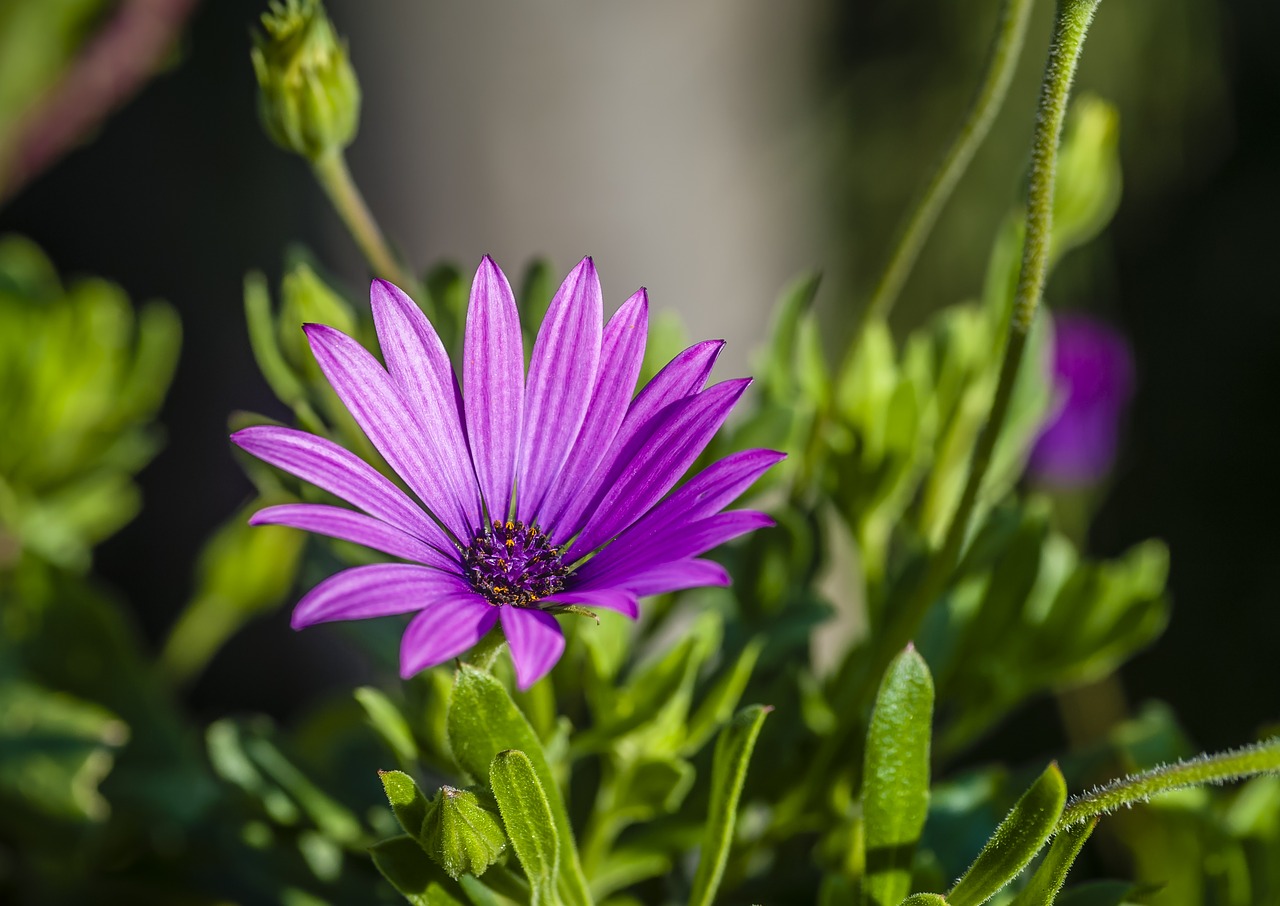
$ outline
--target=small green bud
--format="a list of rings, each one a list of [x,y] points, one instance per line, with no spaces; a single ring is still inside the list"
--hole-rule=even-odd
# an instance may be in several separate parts
[[[454,880],[465,874],[480,876],[497,860],[507,846],[507,838],[497,817],[482,805],[475,793],[444,785],[429,805],[422,827],[420,841],[427,852]]]
[[[345,148],[352,141],[357,130],[361,97],[358,81],[348,58],[345,42],[339,40],[319,0],[274,0],[261,20],[265,33],[255,32],[251,57],[259,85],[259,113],[268,136],[282,147],[314,161],[329,152]]]
[[[335,328],[350,336],[357,333],[357,323],[355,315],[345,300],[328,285],[305,263],[297,263],[284,277],[282,283],[282,305],[277,321],[277,331],[279,346],[284,357],[295,373],[311,377],[319,375],[301,326],[308,323],[319,323]]]

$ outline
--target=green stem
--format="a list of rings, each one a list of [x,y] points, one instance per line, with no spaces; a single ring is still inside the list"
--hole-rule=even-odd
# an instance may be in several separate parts
[[[352,177],[341,149],[334,149],[312,161],[313,172],[333,204],[337,212],[357,244],[375,276],[390,280],[410,293],[416,290],[416,280],[391,251],[382,232]]]
[[[494,626],[465,656],[466,662],[477,668],[491,674],[506,641],[505,636],[500,627]]]
[[[1042,84],[1032,150],[1024,248],[1005,349],[991,410],[974,449],[967,480],[940,549],[920,585],[892,620],[879,646],[884,664],[911,639],[929,608],[947,584],[958,562],[973,513],[1009,408],[1028,337],[1043,291],[1048,267],[1056,159],[1071,84],[1087,30],[1100,0],[1058,0],[1053,37]]]
[[[862,324],[888,316],[942,209],[988,132],[1004,101],[1024,43],[1032,0],[1004,0],[998,27],[991,49],[984,78],[972,101],[966,118],[931,179],[905,227],[864,311]]]
[[[1188,787],[1229,782],[1260,774],[1280,772],[1280,736],[1264,742],[1234,750],[1176,763],[1118,780],[1069,801],[1058,822],[1058,831],[1122,807],[1145,801],[1152,796]]]

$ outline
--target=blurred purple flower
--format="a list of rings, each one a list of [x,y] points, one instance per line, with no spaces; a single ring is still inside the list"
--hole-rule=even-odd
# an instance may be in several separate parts
[[[632,398],[643,358],[648,322],[648,297],[642,288],[604,326],[600,283],[591,259],[584,259],[559,287],[535,342],[526,380],[521,331],[513,291],[499,267],[486,255],[473,282],[465,332],[462,390],[431,322],[405,293],[386,281],[373,281],[370,301],[386,368],[353,339],[330,327],[311,324],[304,328],[317,361],[334,390],[382,456],[422,503],[416,502],[368,464],[329,440],[289,428],[262,425],[242,430],[231,439],[245,450],[361,509],[295,503],[262,509],[251,522],[288,525],[360,544],[410,562],[351,567],[319,583],[296,604],[292,626],[415,612],[401,640],[401,674],[406,677],[462,654],[501,621],[521,689],[531,686],[557,663],[566,643],[553,613],[567,606],[608,608],[636,618],[638,597],[730,581],[723,568],[699,555],[773,520],[754,511],[720,512],[784,455],[768,450],[749,450],[718,461],[668,495],[726,418],[750,380],[731,380],[702,389],[723,342],[702,342],[682,352]]]
[[[1061,487],[1078,487],[1093,484],[1105,477],[1114,463],[1120,427],[1133,391],[1133,366],[1131,350],[1124,336],[1101,321],[1079,315],[1059,315],[1054,320],[1053,379],[1059,407],[1046,424],[1036,442],[1028,464],[1028,472],[1037,483]]]

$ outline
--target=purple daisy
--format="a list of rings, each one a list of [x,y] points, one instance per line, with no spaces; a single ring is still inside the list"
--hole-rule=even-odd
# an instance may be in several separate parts
[[[273,506],[254,514],[251,523],[287,525],[349,541],[409,562],[351,567],[321,582],[299,601],[291,618],[294,629],[322,622],[417,612],[401,638],[401,673],[405,678],[464,653],[500,621],[521,689],[527,688],[554,667],[566,644],[554,614],[568,606],[613,609],[635,619],[640,596],[730,582],[723,568],[699,555],[773,520],[758,511],[721,511],[784,455],[770,450],[749,450],[719,460],[672,492],[674,486],[710,441],[750,381],[730,380],[703,389],[723,342],[701,342],[680,353],[633,398],[646,342],[649,300],[641,288],[603,325],[601,288],[592,260],[584,258],[557,291],[539,332],[526,376],[518,312],[509,281],[487,255],[474,278],[467,317],[461,390],[440,338],[418,306],[397,287],[379,279],[371,287],[372,312],[386,368],[354,339],[326,325],[303,326],[321,371],[374,446],[417,498],[412,498],[370,465],[327,439],[286,427],[257,426],[231,436],[239,447],[358,508],[303,503]]]

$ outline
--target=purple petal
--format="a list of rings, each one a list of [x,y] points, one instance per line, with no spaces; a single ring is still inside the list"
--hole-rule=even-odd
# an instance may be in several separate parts
[[[723,346],[723,341],[705,341],[683,351],[664,367],[640,392],[630,406],[622,423],[603,458],[593,473],[572,496],[573,500],[559,520],[559,534],[569,538],[581,531],[586,515],[595,511],[607,489],[606,484],[622,463],[636,452],[640,443],[652,433],[657,422],[657,416],[668,406],[701,390]]]
[[[491,519],[506,519],[510,509],[522,415],[524,390],[524,364],[522,338],[515,298],[506,277],[487,254],[482,260],[473,282],[465,329],[464,380],[467,429],[479,484]]]
[[[425,669],[438,665],[458,656],[475,645],[497,622],[499,609],[477,594],[471,592],[442,598],[435,601],[410,622],[402,637],[400,656],[400,674],[403,679],[408,679]]]
[[[571,562],[595,549],[625,529],[666,494],[702,451],[750,383],[749,378],[720,383],[697,395],[670,405],[656,420],[658,424],[642,445],[620,462],[606,483],[607,490],[565,559]]]
[[[457,575],[429,567],[410,564],[378,564],[351,568],[333,575],[312,588],[297,604],[290,623],[294,629],[328,621],[361,619],[409,612],[420,609],[437,600],[465,593],[474,594],[469,585]]]
[[[499,607],[502,626],[512,655],[519,690],[526,690],[545,675],[556,663],[563,653],[565,641],[559,625],[553,616],[540,610],[510,606]]]
[[[374,446],[424,503],[457,537],[466,541],[477,526],[473,521],[474,503],[459,499],[435,457],[423,442],[426,430],[391,379],[369,352],[353,339],[330,327],[311,324],[304,326],[315,357],[330,384]]]
[[[646,290],[641,289],[624,303],[605,327],[599,370],[585,420],[568,458],[556,479],[539,518],[541,525],[553,535],[561,523],[573,524],[581,519],[581,509],[572,507],[574,495],[593,475],[607,452],[625,417],[642,366],[648,326],[648,302]]]
[[[517,516],[524,521],[534,522],[583,422],[600,358],[602,323],[602,301],[598,277],[590,257],[585,259],[570,273],[554,297],[536,341],[531,357],[525,396],[525,413],[517,473]]]
[[[664,564],[634,576],[625,581],[625,587],[640,597],[708,586],[728,586],[731,578],[724,567],[712,561],[700,559],[688,559]]]
[[[664,564],[695,557],[750,531],[773,525],[773,520],[767,514],[743,510],[718,514],[691,524],[675,526],[663,536],[645,545],[627,545],[621,536],[615,543],[619,553],[607,561],[601,556],[590,561],[577,572],[582,587],[630,587],[629,582]]]
[[[271,524],[288,526],[359,544],[398,557],[446,570],[460,570],[458,560],[400,529],[381,520],[344,508],[325,505],[304,503],[272,506],[258,511],[248,520],[251,525]]]
[[[426,445],[430,456],[472,527],[477,527],[483,519],[474,470],[462,423],[461,397],[452,365],[444,346],[430,322],[416,303],[395,285],[383,280],[373,280],[370,294],[372,311],[381,349],[389,372],[404,399],[417,417],[422,430],[417,441]]]
[[[254,426],[231,435],[232,441],[254,456],[328,492],[378,518],[437,547],[448,549],[452,544],[444,533],[408,496],[374,468],[345,449],[326,439],[291,428],[272,426]]]
[[[543,598],[541,603],[575,605],[608,609],[616,611],[632,619],[638,618],[638,606],[637,595],[628,590],[616,588],[597,588],[597,589],[565,591]]]

